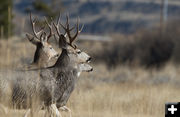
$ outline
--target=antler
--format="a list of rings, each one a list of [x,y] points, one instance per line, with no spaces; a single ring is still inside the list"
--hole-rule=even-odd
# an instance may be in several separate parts
[[[51,25],[49,23],[46,17],[45,18],[46,24],[47,24],[50,31],[49,35],[47,37],[47,42],[50,38],[50,37],[55,35],[55,33],[53,33],[53,31],[52,22]]]
[[[60,37],[61,34],[59,29],[60,19],[61,16],[60,13],[56,24],[53,22],[53,24],[59,37]]]
[[[31,23],[34,36],[38,39],[39,39],[38,35],[41,34],[42,30],[43,32],[44,27],[42,28],[40,28],[42,29],[38,32],[37,33],[35,29],[36,19],[32,20],[32,17],[30,12],[30,19]]]
[[[79,31],[79,17],[77,20],[76,28],[76,32],[74,36],[72,38],[70,31],[74,29],[74,27],[70,29],[69,22],[69,17],[70,16],[66,15],[66,27],[60,23],[60,24],[63,28],[67,34],[69,38],[70,44],[71,46],[72,44],[72,43],[76,38],[81,31],[82,31],[83,27],[83,25]]]
[[[60,12],[59,15],[56,25],[53,21],[53,24],[56,30],[57,34],[59,38],[60,39],[64,39],[62,40],[66,41],[65,38],[61,37],[63,36],[66,37],[67,35],[66,31],[65,34],[61,34],[59,27],[60,24],[61,26],[60,20],[61,16]],[[57,41],[55,34],[54,36]],[[74,27],[71,29],[70,30],[74,29]]]

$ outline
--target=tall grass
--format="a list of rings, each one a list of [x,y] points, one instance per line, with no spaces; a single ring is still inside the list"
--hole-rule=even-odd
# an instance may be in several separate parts
[[[179,101],[180,93],[179,89],[180,79],[179,80],[180,72],[180,68],[168,62],[166,66],[159,70],[153,69],[148,70],[143,68],[144,67],[136,66],[132,67],[125,64],[122,64],[111,71],[105,64],[101,63],[92,65],[95,70],[91,73],[83,73],[79,79],[79,81],[74,92],[73,92],[67,105],[72,111],[73,117],[137,117],[164,117],[165,103],[170,102]],[[7,40],[0,40],[0,69],[16,69],[24,64],[30,63],[33,57],[33,53],[35,49],[27,40],[14,37],[7,42]],[[0,117],[22,117],[27,110],[19,110],[6,107],[7,115],[4,114],[2,109],[0,107]],[[34,113],[34,117],[44,117],[44,110],[40,110],[39,113]],[[93,53],[93,48],[92,44],[80,44],[80,46],[86,46],[86,48],[90,48],[91,53]],[[62,112],[63,117],[67,117],[70,115],[66,112]],[[132,39],[130,43],[134,43]],[[127,44],[126,40],[123,44]],[[96,50],[96,51],[100,51],[100,48]],[[96,45],[102,45],[97,43],[96,43]],[[134,46],[128,46],[129,48]]]

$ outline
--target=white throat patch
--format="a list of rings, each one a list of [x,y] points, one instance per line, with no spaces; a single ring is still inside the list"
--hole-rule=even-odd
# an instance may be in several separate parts
[[[78,72],[77,73],[77,77],[79,77],[81,73],[80,71]]]

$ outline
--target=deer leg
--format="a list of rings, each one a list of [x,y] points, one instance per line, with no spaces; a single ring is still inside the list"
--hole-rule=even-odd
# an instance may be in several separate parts
[[[62,116],[59,111],[57,107],[56,108],[56,104],[52,104],[47,108],[48,110],[47,109],[48,113],[47,111],[46,116],[48,115],[48,117],[54,117],[55,114],[55,117],[62,117]]]
[[[62,117],[62,116],[59,111],[56,105],[57,104],[52,104],[51,106],[56,115],[56,117]]]
[[[30,113],[31,109],[28,109],[25,114],[24,117],[28,117],[29,113]]]
[[[69,112],[70,117],[72,117],[72,113],[70,109],[71,108],[66,107],[68,106],[65,106],[58,108],[63,111]]]

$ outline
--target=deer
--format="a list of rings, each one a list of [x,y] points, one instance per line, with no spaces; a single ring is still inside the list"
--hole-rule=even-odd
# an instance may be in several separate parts
[[[40,101],[46,107],[48,112],[52,110],[56,115],[57,117],[61,116],[58,110],[57,105],[61,107],[65,106],[74,88],[77,81],[78,75],[81,69],[78,65],[90,62],[91,58],[89,55],[77,48],[77,46],[72,43],[77,37],[81,30],[79,30],[79,20],[77,20],[77,26],[76,30],[77,30],[76,34],[72,37],[71,37],[68,19],[68,16],[67,18],[67,26],[65,27],[61,24],[62,26],[65,30],[68,36],[69,40],[69,43],[67,40],[66,36],[60,33],[59,30],[59,20],[57,25],[55,25],[55,28],[58,35],[59,41],[59,47],[63,49],[62,50],[61,54],[58,58],[56,62],[53,66],[41,69],[39,70],[41,71],[36,71],[34,70],[26,72],[26,74],[22,73],[17,73],[14,79],[10,78],[4,78],[4,80],[10,81],[9,82],[10,84],[5,86],[11,86],[12,92],[12,103],[16,105],[27,102],[25,97],[29,97],[31,98],[34,96],[38,96]],[[88,71],[92,71],[92,67],[91,69]]]
[[[80,32],[81,32],[83,27],[79,30],[79,19],[77,19],[76,32],[76,34],[72,37],[70,32],[74,27],[70,29],[69,24],[69,18],[67,14],[66,19],[66,27],[60,23],[58,22],[60,21],[60,17],[58,20],[57,24],[53,23],[57,33],[59,41],[59,47],[62,48],[62,52],[56,63],[53,67],[54,68],[56,68],[59,72],[59,73],[55,74],[57,80],[58,76],[60,78],[57,83],[60,85],[58,92],[60,97],[55,99],[57,99],[57,100],[55,104],[51,104],[50,108],[54,108],[55,106],[55,105],[62,110],[66,110],[70,112],[70,117],[71,115],[71,110],[65,106],[70,96],[70,95],[74,89],[77,79],[81,73],[82,72],[84,71],[89,72],[93,70],[93,69],[90,65],[86,64],[89,63],[91,61],[91,57],[84,52],[81,52],[81,50],[77,48],[77,46],[71,43],[77,38],[77,37]],[[59,23],[61,26],[62,26],[66,33],[65,35],[61,34],[59,30]],[[73,75],[71,76],[64,76],[67,78],[62,78],[64,77],[63,74],[67,72],[72,72],[73,70]],[[58,116],[60,113],[57,112],[57,108],[53,110],[55,110]],[[66,69],[67,67],[67,71],[61,71],[62,69]],[[69,42],[67,42],[67,38],[66,35],[68,36]],[[60,75],[61,76],[57,75],[60,73]],[[64,64],[65,63],[67,64]]]
[[[77,53],[77,54],[81,54],[81,50],[76,48],[78,47],[77,46],[72,44],[72,42],[76,39],[78,35],[82,30],[84,25],[82,26],[80,30],[79,29],[79,17],[77,20],[76,34],[72,37],[70,31],[75,28],[74,27],[70,29],[69,24],[69,17],[70,16],[66,15],[66,26],[68,27],[66,27],[60,23],[59,24],[60,18],[60,16],[59,16],[57,24],[53,23],[54,26],[58,35],[59,39],[59,44],[60,48],[64,49],[64,48],[65,43],[66,44],[71,47],[78,52]],[[78,62],[77,66],[76,64],[75,67],[77,71],[76,76],[77,77],[79,77],[82,72],[89,72],[93,71],[93,69],[88,63],[90,62],[91,58],[91,57],[85,62]],[[70,113],[70,117],[71,117],[71,110],[66,106],[65,106],[67,102],[68,98],[69,100],[70,92],[67,96],[67,92],[64,92],[63,96],[59,99],[58,98],[58,103],[57,101],[56,106],[60,109],[58,110],[67,111]],[[63,35],[61,35],[59,29],[59,25],[61,25],[65,31],[65,34]],[[68,39],[67,38],[69,39],[69,43],[66,42],[68,41],[64,41]],[[66,50],[70,51],[72,49],[65,49]],[[82,56],[83,58],[83,55],[87,55],[86,54],[82,54]],[[64,99],[65,97],[66,99],[66,100]],[[73,87],[72,90],[73,92]]]
[[[31,63],[31,65],[28,66],[26,66],[26,70],[31,69],[33,68],[34,69],[34,68],[41,68],[41,67],[43,68],[48,66],[49,61],[51,60],[52,58],[57,58],[59,54],[55,50],[50,43],[50,45],[48,41],[49,41],[50,37],[54,36],[54,34],[52,30],[52,26],[49,25],[47,21],[47,19],[45,19],[46,23],[48,25],[50,31],[49,35],[46,34],[46,32],[44,31],[44,28],[41,29],[41,30],[36,32],[36,27],[35,26],[36,25],[36,19],[32,20],[32,16],[30,12],[30,21],[31,21],[31,26],[32,26],[33,33],[34,35],[27,33],[26,36],[30,43],[30,42],[36,46],[36,50],[34,54],[34,59],[33,59],[33,62]],[[17,70],[17,71],[14,72],[14,71],[8,71],[14,74],[16,74],[16,72],[18,71],[18,72],[21,72]],[[0,85],[2,86],[0,88],[3,88],[3,85],[1,81],[4,79],[0,79],[0,82],[1,82]],[[2,75],[3,73],[1,73],[1,76],[3,77],[3,75]],[[2,107],[4,106],[0,105],[2,109]],[[7,84],[4,81],[3,83]],[[23,71],[21,67],[21,71]]]
[[[36,26],[35,28],[36,23],[36,19],[32,20],[32,16],[30,12],[30,19],[33,32],[33,35],[28,33],[27,32],[26,36],[29,41],[30,42],[36,46],[36,50],[35,50],[33,62],[26,68],[28,69],[39,68],[43,68],[49,66],[50,66],[49,63],[52,58],[56,58],[58,57],[58,53],[56,51],[49,42],[48,42],[51,37],[54,36],[53,30],[51,24],[50,26],[46,18],[45,19],[46,23],[48,26],[48,27],[50,31],[48,36],[44,30],[44,26],[43,29],[42,27],[40,31],[36,32]]]

